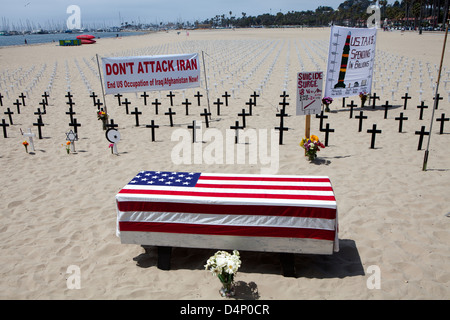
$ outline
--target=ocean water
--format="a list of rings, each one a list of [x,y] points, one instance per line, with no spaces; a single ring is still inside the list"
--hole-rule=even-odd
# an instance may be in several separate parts
[[[59,45],[59,40],[65,40],[76,39],[76,36],[80,35],[80,33],[60,33],[58,34],[32,34],[22,35],[0,36],[0,47],[5,46],[24,45],[26,40],[28,45],[29,44],[50,43],[53,42],[57,45]],[[144,34],[144,32],[88,32],[82,34],[89,34],[95,36],[95,40],[106,38],[117,37],[117,35],[120,37],[137,35]]]

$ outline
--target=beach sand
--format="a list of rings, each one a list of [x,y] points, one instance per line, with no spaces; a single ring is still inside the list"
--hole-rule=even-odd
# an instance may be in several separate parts
[[[59,47],[55,43],[29,46],[5,47],[0,49],[1,92],[4,97],[1,117],[10,122],[4,112],[8,106],[15,112],[5,140],[0,132],[0,166],[2,170],[2,187],[0,195],[0,299],[219,299],[220,282],[203,268],[206,261],[216,250],[206,249],[173,248],[171,271],[158,270],[156,249],[148,256],[140,246],[121,244],[116,234],[116,210],[115,195],[141,170],[191,171],[229,173],[261,173],[262,164],[174,164],[170,153],[179,141],[171,141],[172,132],[202,118],[198,115],[207,105],[205,89],[199,88],[203,95],[201,108],[196,105],[195,89],[187,89],[184,94],[192,103],[192,115],[184,116],[183,91],[175,91],[174,106],[177,112],[173,128],[164,114],[170,104],[165,92],[151,92],[147,107],[138,93],[124,94],[131,102],[130,109],[139,106],[141,127],[136,127],[134,115],[127,115],[114,96],[105,96],[109,115],[118,124],[121,135],[117,155],[111,154],[88,87],[102,99],[96,57],[204,52],[213,118],[210,126],[224,132],[239,119],[237,115],[267,76],[252,117],[247,118],[248,128],[271,130],[280,123],[276,115],[284,88],[289,94],[285,125],[289,128],[280,147],[276,174],[323,175],[330,177],[338,204],[340,251],[330,256],[295,255],[296,278],[283,277],[277,253],[241,252],[242,264],[236,278],[236,299],[298,300],[303,299],[450,299],[450,217],[445,216],[450,212],[450,122],[446,123],[444,134],[439,134],[439,123],[433,123],[427,172],[421,170],[428,136],[419,152],[417,131],[424,125],[429,132],[434,92],[429,83],[436,82],[444,34],[386,32],[378,31],[374,91],[381,97],[375,110],[370,107],[360,108],[359,96],[347,98],[345,102],[356,101],[355,116],[362,109],[369,119],[364,120],[362,132],[358,132],[358,120],[349,118],[349,108],[342,108],[342,99],[335,99],[325,120],[335,131],[329,135],[329,146],[320,152],[316,162],[308,163],[299,144],[305,132],[305,117],[295,116],[295,80],[303,62],[305,71],[316,71],[316,63],[325,73],[330,29],[318,29],[291,29],[195,30],[178,34],[174,31],[114,39],[99,39],[96,44],[77,47]],[[34,139],[36,150],[27,154],[22,144],[25,139],[19,131],[29,128],[37,134],[35,113],[45,90],[50,90],[49,105],[43,119],[43,139]],[[70,129],[66,94],[69,82],[79,127],[75,153],[67,154],[65,148],[66,134]],[[450,55],[447,50],[441,84],[441,100],[434,117],[450,116],[449,89]],[[217,117],[214,101],[233,88],[236,92]],[[81,289],[69,289],[67,280],[72,273],[70,265],[80,269]],[[423,74],[423,99],[428,107],[424,112],[423,120],[419,120],[420,68]],[[18,115],[13,102],[28,87],[26,105]],[[374,123],[383,132],[376,137],[375,149],[370,148],[371,135],[367,131]],[[370,287],[374,265],[380,271],[380,289]],[[312,116],[311,133],[324,140],[324,133],[319,131],[319,120]],[[156,142],[151,142],[151,131],[144,126],[153,120],[161,126],[156,132]],[[399,134],[397,118],[401,111],[408,118]],[[387,99],[393,105],[385,120],[382,105]],[[156,97],[163,103],[157,116],[151,103]],[[410,81],[408,107],[403,111],[403,96]],[[237,89],[237,83],[251,72],[246,84]],[[401,80],[392,100],[391,89],[397,87],[396,79]]]

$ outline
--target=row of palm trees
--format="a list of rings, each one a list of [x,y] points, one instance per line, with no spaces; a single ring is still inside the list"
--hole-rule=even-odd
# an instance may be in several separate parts
[[[246,12],[242,12],[240,17],[233,16],[232,10],[227,14],[217,15],[210,19],[206,19],[202,24],[209,24],[218,27],[233,26],[238,27],[261,26],[305,25],[310,26],[326,25],[331,23],[340,24],[344,23],[351,26],[357,25],[365,21],[371,13],[367,13],[367,8],[377,2],[380,6],[381,18],[382,21],[387,20],[401,26],[410,27],[416,27],[429,26],[435,28],[443,26],[448,18],[449,6],[450,0],[397,0],[390,5],[387,0],[345,0],[340,4],[336,10],[328,6],[320,6],[314,11],[310,10],[304,11],[289,11],[286,13],[279,12],[273,15],[268,13],[255,16],[249,16]]]

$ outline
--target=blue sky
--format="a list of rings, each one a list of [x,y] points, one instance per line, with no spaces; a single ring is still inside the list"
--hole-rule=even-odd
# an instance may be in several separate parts
[[[265,13],[270,13],[274,14],[280,11],[284,13],[291,11],[314,10],[321,5],[331,6],[336,9],[343,0],[320,0],[316,1],[306,0],[190,0],[67,0],[21,0],[11,1],[1,0],[0,18],[5,18],[11,23],[26,23],[27,19],[35,23],[45,23],[49,21],[58,22],[65,22],[70,15],[66,12],[69,5],[76,5],[81,8],[81,24],[95,22],[110,25],[118,25],[122,22],[139,21],[143,23],[152,23],[167,22],[204,20],[215,16],[224,14],[228,17],[231,10],[233,16],[241,17],[243,12],[253,16]]]

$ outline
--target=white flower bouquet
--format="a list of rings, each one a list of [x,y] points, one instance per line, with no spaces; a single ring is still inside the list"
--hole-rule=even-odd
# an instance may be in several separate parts
[[[228,297],[234,295],[234,278],[241,264],[239,253],[237,250],[233,250],[233,255],[225,251],[219,251],[209,258],[205,266],[205,269],[211,271],[212,274],[218,277],[221,282],[223,287],[220,291],[221,295]]]

